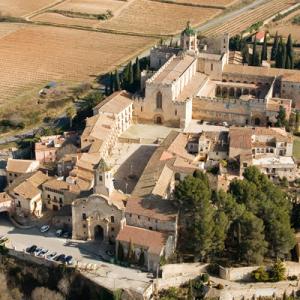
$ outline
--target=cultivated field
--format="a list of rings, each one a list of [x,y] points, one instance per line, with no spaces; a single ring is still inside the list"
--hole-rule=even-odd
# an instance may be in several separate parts
[[[24,16],[28,14],[52,4],[54,4],[59,1],[57,0],[1,0],[0,3],[0,12],[4,15],[8,15],[18,17]]]
[[[67,11],[84,13],[89,14],[100,14],[104,13],[108,10],[112,11],[114,15],[121,9],[129,3],[131,1],[127,2],[118,0],[100,0],[102,1],[96,0],[68,0],[54,7],[54,9]]]
[[[193,26],[199,25],[219,14],[222,10],[221,9],[207,8],[188,6],[171,4],[145,0],[137,0],[139,1],[134,1],[129,5],[117,16],[109,20],[100,23],[100,28],[115,30],[122,32],[131,32],[145,34],[171,34],[176,33],[181,30],[186,26],[186,22],[190,21]]]
[[[271,35],[275,35],[277,30],[279,35],[281,35],[286,38],[287,38],[289,34],[292,34],[293,40],[299,43],[300,41],[300,25],[294,24],[292,24],[292,19],[295,17],[300,15],[300,11],[298,10],[279,21],[275,22],[273,22],[267,26],[267,30],[269,31]]]
[[[23,114],[32,110],[38,110],[39,108],[37,104],[38,92],[47,81],[56,81],[61,82],[67,85],[93,79],[96,74],[110,70],[114,68],[131,56],[154,43],[153,39],[141,37],[112,35],[110,34],[54,27],[27,25],[3,36],[0,41],[0,118],[4,116],[9,117],[14,111]],[[0,33],[3,24],[0,23]],[[9,27],[7,31],[12,30]]]
[[[204,5],[202,6],[208,6],[217,7],[226,8],[230,6],[239,2],[241,1],[239,0],[209,0],[211,1],[203,0],[171,0],[172,2],[177,3],[181,3],[193,5],[198,6]]]
[[[78,18],[68,17],[58,13],[48,12],[40,14],[39,14],[31,18],[31,21],[45,22],[54,24],[67,25],[67,26],[71,25],[88,27],[95,28],[100,24],[99,20],[92,19]]]
[[[249,12],[245,12],[234,18],[225,24],[221,25],[209,30],[202,32],[203,35],[214,36],[227,32],[231,35],[238,34],[249,27],[253,24],[260,21],[265,20],[283,10],[291,6],[297,2],[297,0],[270,0],[265,4],[258,7]]]

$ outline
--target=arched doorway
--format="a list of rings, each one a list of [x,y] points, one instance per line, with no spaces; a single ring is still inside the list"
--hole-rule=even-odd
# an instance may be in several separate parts
[[[259,118],[255,118],[254,123],[256,126],[259,126],[261,122]]]
[[[155,123],[161,125],[162,123],[162,117],[160,116],[156,116],[155,119]]]
[[[96,225],[94,228],[94,239],[98,241],[102,241],[104,237],[104,233],[103,229],[100,225]]]

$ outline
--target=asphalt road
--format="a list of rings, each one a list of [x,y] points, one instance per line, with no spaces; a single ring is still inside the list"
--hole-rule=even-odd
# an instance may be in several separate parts
[[[151,279],[148,274],[135,269],[126,268],[101,261],[98,254],[105,256],[105,250],[100,246],[102,245],[89,241],[87,242],[75,240],[68,240],[56,237],[53,229],[46,233],[40,233],[39,228],[23,229],[15,228],[9,220],[5,213],[0,213],[0,236],[7,236],[9,240],[7,246],[16,250],[21,251],[32,245],[36,245],[47,249],[51,252],[55,252],[73,256],[74,259],[82,265],[87,264],[85,265],[93,264],[99,266],[99,271],[97,271],[97,275],[93,274],[92,279],[105,287],[110,289],[121,288],[131,288],[135,290],[139,290],[148,285]]]

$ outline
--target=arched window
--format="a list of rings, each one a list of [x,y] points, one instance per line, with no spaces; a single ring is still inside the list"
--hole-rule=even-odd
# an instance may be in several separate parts
[[[156,100],[156,108],[158,109],[162,109],[162,94],[160,91],[157,93]]]
[[[114,216],[111,216],[111,223],[114,223]]]

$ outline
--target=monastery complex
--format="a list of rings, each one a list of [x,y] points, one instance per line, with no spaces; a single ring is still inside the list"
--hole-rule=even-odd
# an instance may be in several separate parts
[[[209,176],[213,188],[226,190],[231,179],[241,177],[245,168],[252,165],[256,166],[272,180],[285,177],[292,182],[299,174],[293,155],[293,137],[283,129],[270,127],[275,124],[279,109],[284,107],[288,118],[293,109],[300,109],[300,71],[258,67],[229,63],[229,36],[225,34],[219,38],[198,40],[196,32],[188,25],[181,34],[180,47],[156,46],[150,52],[150,70],[142,72],[140,92],[132,95],[125,91],[116,91],[93,109],[94,115],[86,120],[86,126],[80,137],[69,134],[44,138],[36,146],[36,160],[29,161],[9,159],[7,166],[8,189],[2,196],[5,202],[10,198],[12,209],[20,213],[40,217],[45,209],[62,212],[67,208],[69,213],[59,216],[61,224],[72,228],[72,239],[89,240],[99,239],[105,243],[114,243],[116,256],[123,249],[125,255],[133,245],[137,259],[143,256],[145,269],[157,272],[162,258],[168,258],[176,249],[178,230],[178,211],[173,200],[173,192],[177,182],[197,170],[207,170],[220,165],[220,170],[216,176]],[[122,134],[135,124],[150,124],[163,125],[174,128],[165,139],[157,144],[130,194],[115,187],[116,166],[108,164]],[[221,130],[189,132],[189,125],[196,120],[225,123]],[[41,173],[39,165],[47,162],[56,162],[59,176],[51,176]],[[223,171],[221,162],[225,160],[236,162],[238,166],[235,173]],[[81,144],[75,151],[70,144],[65,148],[66,142],[72,138]]]

